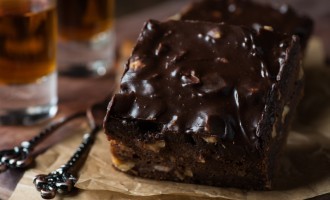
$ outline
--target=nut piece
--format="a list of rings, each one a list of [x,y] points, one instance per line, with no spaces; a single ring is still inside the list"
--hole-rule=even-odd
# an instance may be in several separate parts
[[[184,87],[188,85],[195,85],[199,83],[200,83],[200,79],[196,76],[195,71],[191,71],[190,74],[184,75],[181,77],[182,86]]]
[[[217,143],[217,138],[214,136],[208,136],[206,137],[202,137],[205,142],[213,144]]]
[[[213,38],[213,39],[217,39],[221,38],[221,33],[219,29],[217,28],[213,28],[215,29],[211,29],[211,30],[207,32],[207,35]]]
[[[270,31],[274,31],[273,27],[271,26],[263,26],[264,29]]]
[[[120,149],[120,151],[125,153],[127,155],[133,155],[134,153],[133,149],[127,146],[122,143],[115,140],[110,140],[110,148],[112,152],[113,152],[117,151],[114,149]]]
[[[228,59],[227,59],[223,57],[219,57],[215,59],[217,60],[215,61],[226,64],[229,63]]]
[[[172,169],[171,168],[166,166],[160,165],[155,165],[154,168],[155,170],[163,172],[168,172]]]
[[[166,146],[166,144],[164,140],[159,140],[161,141],[156,141],[155,143],[151,144],[144,144],[144,147],[147,149],[152,151],[156,153],[159,153],[160,150]]]
[[[277,124],[276,121],[278,120],[276,120],[273,126],[272,131],[272,138],[275,138],[277,134],[276,125]]]
[[[290,107],[287,105],[285,105],[283,109],[282,116],[282,123],[284,123],[286,117],[290,110]]]
[[[133,168],[135,165],[136,164],[130,161],[123,161],[117,158],[113,155],[111,157],[112,163],[116,168],[124,172],[126,172]]]
[[[177,14],[173,15],[168,18],[169,20],[173,20],[177,21],[181,19],[182,15],[181,17],[181,14]]]
[[[197,157],[196,161],[200,163],[205,163],[206,162],[202,154],[201,154]]]
[[[184,175],[189,177],[193,177],[193,173],[191,169],[190,168],[186,168],[184,172]]]
[[[140,69],[141,69],[146,66],[140,59],[136,59],[131,61],[130,60],[129,68],[134,71],[136,71]]]

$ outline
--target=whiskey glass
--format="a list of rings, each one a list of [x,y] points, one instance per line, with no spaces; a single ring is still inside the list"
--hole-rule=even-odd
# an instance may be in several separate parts
[[[58,0],[57,5],[59,32],[58,55],[58,59],[59,73],[74,76],[100,76],[105,75],[108,70],[112,67],[114,61],[115,51],[114,13],[114,0]]]
[[[56,60],[57,29],[56,6],[55,0],[0,0],[0,125],[31,125],[42,121],[55,115],[57,111],[57,83]]]

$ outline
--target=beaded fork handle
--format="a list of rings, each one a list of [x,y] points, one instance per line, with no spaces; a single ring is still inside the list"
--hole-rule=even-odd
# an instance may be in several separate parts
[[[77,118],[86,116],[86,112],[80,112],[72,115],[68,117],[64,118],[59,121],[52,124],[44,129],[37,135],[31,139],[27,141],[23,141],[20,146],[17,146],[12,149],[9,149],[0,151],[0,173],[1,173],[9,169],[11,169],[24,168],[29,166],[34,162],[35,156],[34,154],[33,156],[33,151],[37,145],[41,143],[44,139],[51,135],[59,128],[63,126],[65,124]]]
[[[43,174],[38,175],[34,178],[33,182],[36,188],[40,193],[42,198],[47,199],[51,199],[55,197],[57,193],[62,194],[67,194],[71,192],[74,188],[74,184],[76,183],[78,179],[76,174],[77,170],[81,165],[79,164],[83,161],[81,159],[88,153],[95,139],[96,133],[102,128],[99,126],[95,126],[90,133],[85,134],[82,141],[80,145],[76,151],[70,159],[66,163],[56,170],[48,174],[49,175]]]
[[[101,130],[102,124],[99,120],[95,120],[99,111],[105,111],[105,102],[94,104],[91,108],[87,110],[86,115],[90,126],[92,130],[84,135],[81,143],[78,148],[69,160],[63,165],[58,169],[48,174],[48,175],[44,174],[38,175],[34,178],[33,182],[36,188],[40,193],[42,198],[47,199],[51,199],[55,197],[57,193],[62,194],[69,194],[74,188],[74,184],[78,181],[77,173],[84,162],[96,138],[97,133]],[[102,118],[103,120],[103,116],[101,113]]]

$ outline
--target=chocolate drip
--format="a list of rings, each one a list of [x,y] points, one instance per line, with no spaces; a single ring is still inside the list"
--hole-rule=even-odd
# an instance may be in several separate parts
[[[170,21],[161,23],[151,20],[146,23],[126,67],[126,71],[122,79],[120,94],[116,94],[109,109],[110,116],[131,119],[138,119],[151,121],[162,125],[162,131],[178,131],[182,133],[210,135],[215,136],[225,141],[249,143],[253,146],[257,144],[258,137],[256,129],[266,105],[267,96],[273,84],[277,82],[277,78],[281,72],[281,62],[277,62],[290,45],[291,37],[276,34],[272,31],[261,28],[258,32],[251,29],[223,24],[181,21]]]

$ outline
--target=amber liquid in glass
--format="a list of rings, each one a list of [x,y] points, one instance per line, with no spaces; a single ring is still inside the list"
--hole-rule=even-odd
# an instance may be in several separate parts
[[[112,27],[113,23],[114,13],[114,0],[58,0],[57,3],[58,10],[59,28],[59,32],[61,40],[65,40],[86,41],[91,40],[95,36],[107,30]]]
[[[17,3],[17,1],[1,1],[0,18],[0,84],[21,84],[34,82],[43,77],[55,71],[56,49],[56,12],[54,7],[47,8],[41,3],[33,6],[27,2]]]

